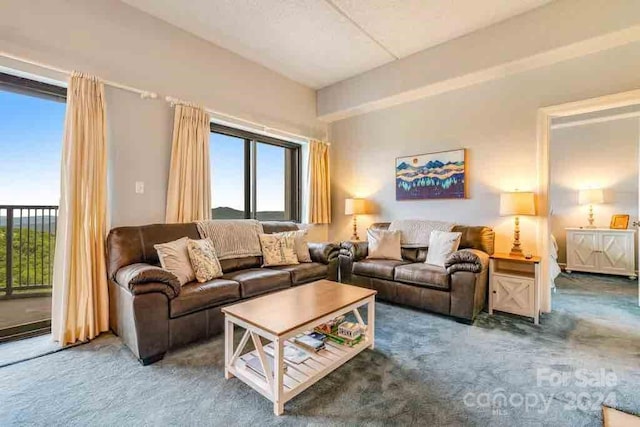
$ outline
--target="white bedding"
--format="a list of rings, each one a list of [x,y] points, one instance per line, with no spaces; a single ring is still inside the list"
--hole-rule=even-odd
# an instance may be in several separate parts
[[[555,288],[555,278],[561,273],[561,269],[557,261],[558,255],[558,245],[555,236],[551,233],[551,244],[549,260],[549,276],[551,288]]]

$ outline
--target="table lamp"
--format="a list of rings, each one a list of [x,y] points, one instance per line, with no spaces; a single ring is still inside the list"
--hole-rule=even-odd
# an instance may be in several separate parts
[[[595,204],[600,204],[604,202],[604,193],[603,189],[587,189],[579,191],[579,205],[589,205],[589,210],[588,221],[589,225],[585,228],[597,228],[592,224],[594,223],[593,206]]]
[[[359,237],[357,233],[357,215],[366,214],[366,200],[361,198],[346,198],[345,201],[345,215],[353,215],[353,234],[351,237],[352,240],[359,240]]]
[[[500,216],[515,216],[514,237],[513,246],[510,253],[511,256],[523,256],[520,240],[519,216],[524,215],[532,216],[536,214],[535,209],[535,196],[533,192],[505,192],[500,194]]]

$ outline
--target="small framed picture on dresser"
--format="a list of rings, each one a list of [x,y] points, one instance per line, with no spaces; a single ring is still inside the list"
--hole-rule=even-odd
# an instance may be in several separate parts
[[[612,229],[626,229],[628,228],[629,220],[630,216],[625,214],[615,214],[617,215],[613,215],[611,220],[610,227]]]

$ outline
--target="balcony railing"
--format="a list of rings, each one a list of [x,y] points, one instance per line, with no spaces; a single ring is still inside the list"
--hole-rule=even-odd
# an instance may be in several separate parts
[[[38,206],[0,205],[0,298],[39,296],[50,294],[52,283],[56,228],[58,212],[58,206]]]

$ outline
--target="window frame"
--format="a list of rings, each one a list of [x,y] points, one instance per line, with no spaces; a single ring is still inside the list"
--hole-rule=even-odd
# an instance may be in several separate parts
[[[244,219],[257,219],[257,144],[262,143],[287,149],[285,160],[285,213],[290,212],[289,218],[283,220],[288,221],[300,222],[302,209],[301,198],[301,186],[302,146],[296,143],[212,122],[210,122],[210,132],[237,138],[244,140]]]
[[[23,95],[38,97],[63,103],[67,103],[67,88],[22,77],[0,72],[0,89]]]

